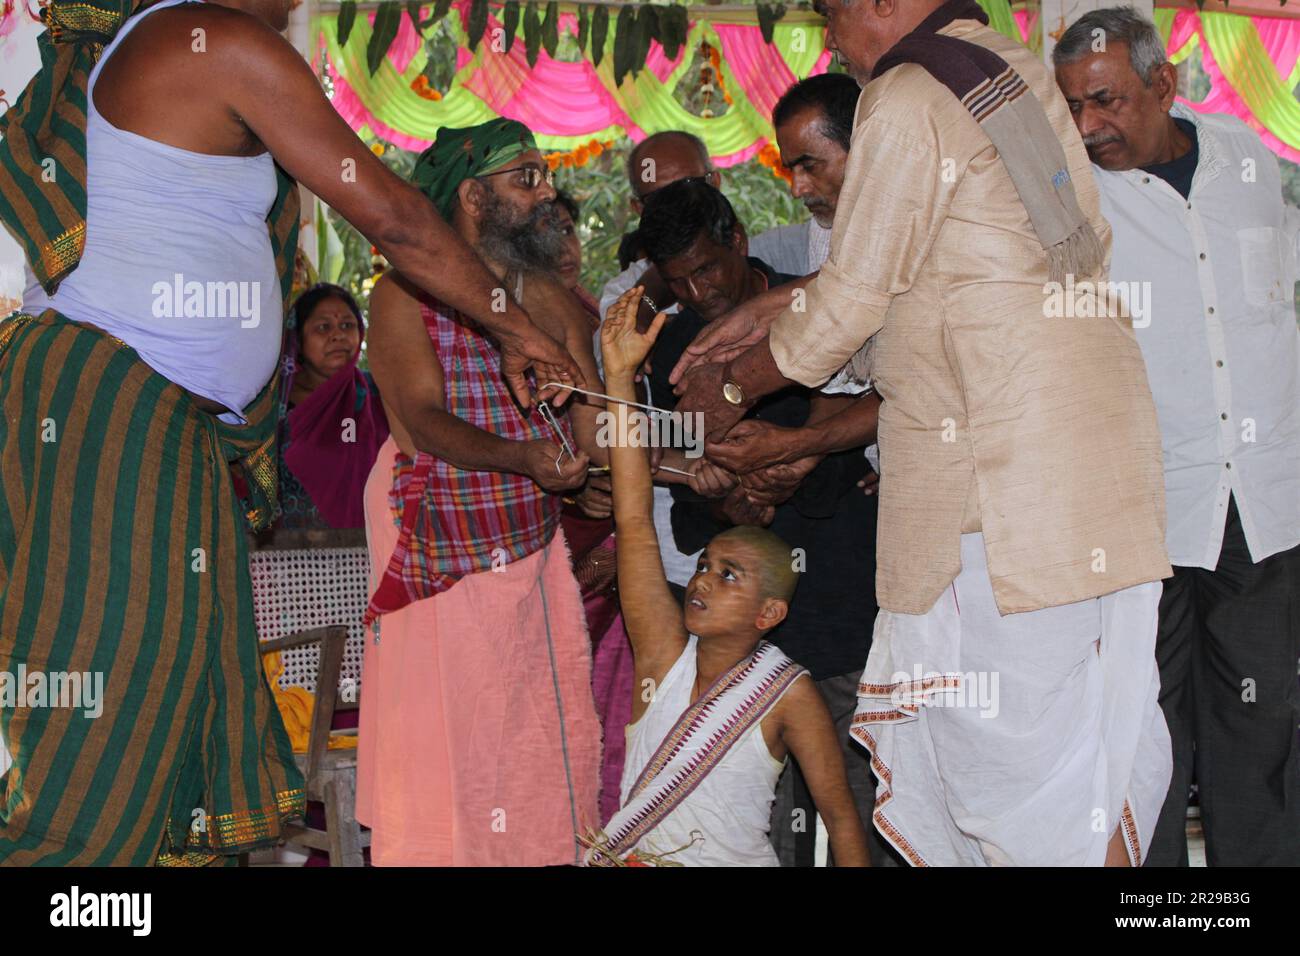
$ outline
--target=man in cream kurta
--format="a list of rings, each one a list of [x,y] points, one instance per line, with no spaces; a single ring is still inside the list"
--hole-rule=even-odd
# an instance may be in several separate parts
[[[999,152],[959,98],[917,63],[906,63],[869,79],[879,57],[942,5],[934,0],[830,1],[827,41],[864,85],[827,263],[795,302],[771,321],[769,336],[726,364],[701,365],[682,381],[683,407],[703,411],[714,439],[735,420],[734,407],[791,381],[815,387],[828,379],[874,334],[871,375],[880,395],[879,615],[852,733],[869,749],[882,787],[875,825],[914,865],[1140,863],[1169,781],[1170,756],[1153,655],[1160,580],[1168,575],[1160,441],[1143,363],[1129,320],[1107,314],[1088,284],[1105,279],[1105,267],[1069,278],[1073,296],[1049,282],[1049,259]],[[972,19],[955,19],[936,31],[992,50],[1017,72],[1039,103],[1064,153],[1079,209],[1109,256],[1110,240],[1085,152],[1052,77],[1025,48]],[[734,342],[764,323],[752,314],[733,320]],[[710,341],[725,344],[727,318]]]

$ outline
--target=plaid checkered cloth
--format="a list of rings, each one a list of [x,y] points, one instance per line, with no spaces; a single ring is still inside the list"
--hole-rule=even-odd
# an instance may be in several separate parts
[[[379,616],[449,589],[463,576],[484,571],[538,552],[550,542],[559,524],[561,499],[544,491],[530,478],[521,474],[463,470],[431,454],[421,453],[414,458],[398,453],[388,502],[400,529],[398,542],[366,612],[366,625]],[[472,319],[437,301],[423,300],[420,309],[444,373],[447,412],[497,436],[514,441],[558,440],[537,410],[525,418],[502,380],[499,348],[487,332]],[[571,441],[567,416],[559,421]]]

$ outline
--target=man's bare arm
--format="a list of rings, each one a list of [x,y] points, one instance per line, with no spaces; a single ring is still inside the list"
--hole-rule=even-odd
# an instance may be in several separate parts
[[[524,280],[524,305],[539,327],[565,346],[576,362],[591,391],[603,391],[603,384],[596,364],[589,315],[574,294],[552,277],[530,272]],[[586,451],[595,465],[604,466],[608,464],[607,450],[596,441],[598,429],[598,413],[606,407],[603,399],[577,394],[569,405],[569,415],[578,446]]]
[[[287,40],[253,17],[215,19],[207,40],[209,52],[221,56],[230,108],[269,150],[278,164],[352,223],[416,286],[475,319],[492,332],[503,345],[504,368],[518,399],[527,356],[540,365],[539,374],[570,376],[575,383],[583,379],[574,361],[558,343],[537,328],[504,291],[479,257],[439,215],[431,200],[392,172],[370,152],[329,103],[309,66]]]
[[[686,349],[670,374],[670,382],[677,386],[688,371],[701,364],[726,362],[737,357],[750,347],[765,340],[768,330],[777,318],[792,305],[792,299],[817,277],[817,272],[768,290],[746,301],[726,315],[710,323]]]
[[[370,295],[368,350],[370,368],[385,404],[392,410],[416,451],[432,454],[466,470],[482,470],[522,473],[521,443],[490,434],[446,412],[443,370],[423,321],[415,293],[401,275],[389,271],[375,285]]]

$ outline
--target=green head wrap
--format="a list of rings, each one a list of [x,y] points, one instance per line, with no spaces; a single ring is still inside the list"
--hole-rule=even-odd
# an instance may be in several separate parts
[[[444,219],[450,220],[454,207],[458,186],[467,179],[497,170],[525,152],[538,149],[530,129],[517,121],[497,118],[472,127],[440,129],[435,142],[418,157],[412,175],[412,182],[434,202]]]

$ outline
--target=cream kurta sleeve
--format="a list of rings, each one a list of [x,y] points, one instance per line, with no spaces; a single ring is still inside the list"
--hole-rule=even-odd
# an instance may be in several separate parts
[[[882,326],[893,297],[906,293],[926,260],[979,140],[989,145],[973,119],[949,91],[918,66],[906,63],[866,87],[860,102],[831,240],[831,254],[817,277],[806,287],[804,301],[797,299],[772,325],[769,344],[779,370],[788,378],[810,387],[825,383]]]

